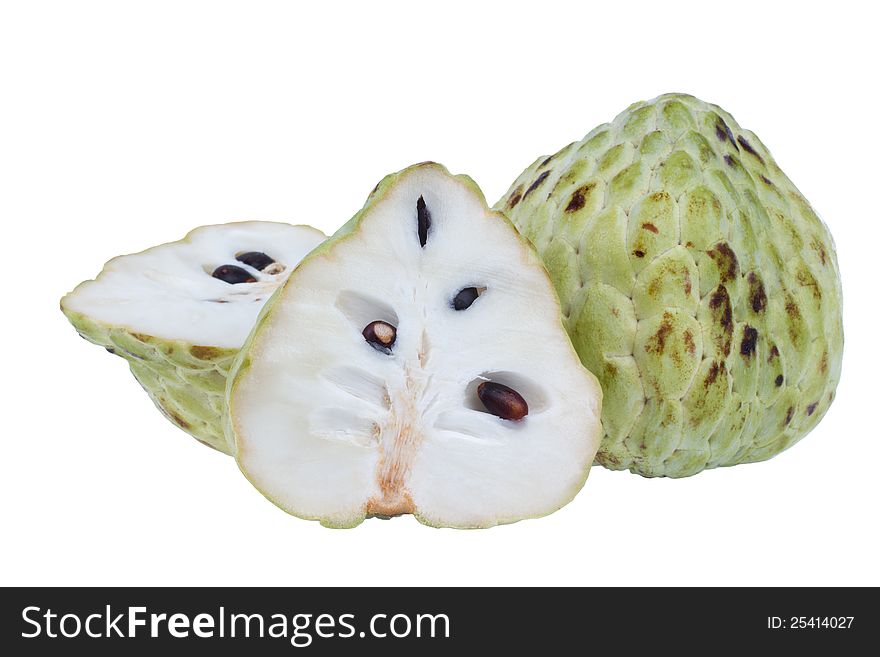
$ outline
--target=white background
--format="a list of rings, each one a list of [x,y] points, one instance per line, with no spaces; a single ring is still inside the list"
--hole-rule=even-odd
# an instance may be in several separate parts
[[[0,13],[0,219],[2,223],[2,441],[0,573],[1,584],[252,584],[257,585],[880,584],[878,529],[880,438],[878,430],[878,164],[877,19],[862,2],[808,3],[738,2],[709,10],[707,2],[444,2],[429,3],[157,2],[5,2]],[[475,177],[492,203],[537,155],[554,152],[635,101],[682,90],[721,105],[758,134],[829,225],[836,239],[845,292],[846,357],[837,399],[820,426],[797,446],[769,462],[711,471],[683,480],[652,480],[596,467],[577,500],[551,517],[483,531],[435,530],[406,517],[339,532],[287,516],[252,488],[228,457],[205,448],[160,417],[121,361],[80,339],[58,310],[58,298],[113,256],[179,238],[196,225],[254,218],[311,223],[330,233],[353,214],[382,175],[428,158]]]

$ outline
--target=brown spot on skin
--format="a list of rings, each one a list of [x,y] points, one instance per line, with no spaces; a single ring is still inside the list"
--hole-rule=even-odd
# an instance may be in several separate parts
[[[654,193],[650,197],[650,199],[655,202],[660,202],[669,199],[669,193],[664,191],[659,191]]]
[[[729,140],[734,147],[738,149],[732,132],[722,118],[718,117],[716,123],[716,135],[720,141]]]
[[[788,425],[791,421],[794,413],[794,408],[790,406],[787,410],[786,415],[784,422],[784,425]]]
[[[801,314],[798,306],[796,302],[793,298],[789,296],[786,301],[785,308],[786,312],[790,318],[796,320],[800,318]]]
[[[758,338],[758,330],[748,325],[744,327],[743,336],[740,346],[740,354],[747,359],[751,358],[755,351]]]
[[[809,288],[813,297],[818,300],[821,300],[822,296],[821,291],[817,282],[807,270],[799,270],[796,275],[797,282],[803,287]]]
[[[779,356],[779,352],[778,348],[774,345],[770,349],[767,361],[769,363]]]
[[[760,175],[760,180],[761,178],[762,182],[769,186],[773,186],[773,185],[772,181],[767,178],[766,176],[762,175]]]
[[[596,460],[606,466],[617,470],[621,465],[621,461],[618,457],[607,451],[600,449],[597,455]]]
[[[738,163],[736,159],[732,156],[728,154],[724,154],[723,158],[725,162],[728,166],[733,167],[737,166]]]
[[[539,168],[543,168],[545,166],[552,160],[554,156],[552,155],[548,157],[539,165]]]
[[[720,334],[715,337],[715,343],[718,350],[725,355],[729,354],[731,347],[733,331],[732,306],[730,300],[729,295],[725,286],[721,285],[712,293],[709,299],[709,306],[713,313],[713,322],[721,328]]]
[[[618,367],[614,363],[610,362],[606,362],[604,366],[605,374],[609,377],[615,377],[618,373]]]
[[[192,356],[201,360],[213,360],[220,356],[220,351],[217,347],[203,346],[192,346],[189,351]]]
[[[696,346],[694,341],[692,332],[689,329],[684,332],[683,337],[686,349],[691,355],[695,355],[696,350]]]
[[[775,379],[775,383],[776,387],[780,387],[783,383],[784,379],[783,375],[779,374]]]
[[[710,298],[709,303],[710,308],[716,309],[722,306],[722,305],[729,306],[729,296],[725,286],[721,285],[713,292]]]
[[[535,180],[528,188],[523,195],[523,199],[527,198],[530,194],[542,184],[550,174],[549,170],[540,174]]]
[[[734,280],[738,274],[738,261],[735,254],[728,244],[724,242],[720,242],[705,253],[714,261],[719,272],[721,282],[724,283]]]
[[[646,351],[659,354],[663,354],[665,347],[666,341],[673,329],[671,313],[665,312],[657,331],[647,342],[645,347]]]
[[[726,370],[724,363],[714,362],[713,360],[704,382],[704,387],[708,388],[717,381],[718,376]]]
[[[812,403],[807,406],[807,416],[811,416],[815,410],[818,404],[818,401]]]
[[[764,164],[764,160],[761,156],[742,135],[736,137],[738,142],[742,147],[742,149],[751,155],[758,159],[761,164]]]
[[[150,342],[151,336],[145,334],[137,333],[131,333],[131,336],[135,339],[141,342],[146,343]]]
[[[656,234],[659,233],[659,229],[653,224],[648,222],[642,224],[642,228]]]
[[[109,347],[105,347],[106,351],[112,354],[115,354],[116,352],[114,348]]]
[[[614,317],[618,317],[620,316],[620,312],[619,308],[616,308],[616,307],[611,310],[612,314]]]
[[[687,295],[690,295],[692,291],[692,283],[689,270],[685,268],[684,273],[684,288]]]
[[[693,248],[694,246],[693,242],[689,241],[685,243],[685,247],[688,248]]]
[[[819,366],[819,370],[822,375],[827,374],[828,368],[828,351],[822,353],[823,354],[820,360]]]
[[[748,273],[749,293],[749,303],[754,313],[762,313],[766,307],[767,299],[763,284],[760,278],[753,272]]]
[[[635,250],[633,253],[636,257],[641,258],[642,258],[645,256],[645,252],[640,250]]]
[[[575,212],[583,208],[590,193],[596,186],[596,182],[591,182],[580,187],[573,192],[570,198],[569,202],[564,211],[567,213]]]
[[[513,191],[509,199],[507,204],[509,208],[513,208],[519,203],[522,198],[522,184]]]
[[[823,266],[826,265],[827,258],[827,254],[825,249],[820,239],[814,236],[811,241],[810,245],[813,250],[817,253]]]
[[[185,430],[191,429],[192,428],[191,424],[174,411],[166,409],[169,417],[176,425]]]

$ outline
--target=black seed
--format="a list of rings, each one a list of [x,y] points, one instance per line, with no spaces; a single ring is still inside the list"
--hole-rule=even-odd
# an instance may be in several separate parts
[[[467,287],[460,290],[452,300],[452,307],[457,311],[468,309],[481,293],[476,287]]]
[[[778,388],[779,387],[783,384],[784,379],[783,375],[779,374],[775,379],[775,384]]]
[[[431,215],[427,208],[424,200],[422,196],[420,196],[417,202],[417,210],[418,232],[421,247],[425,247],[427,239],[427,235],[431,225]]]
[[[256,279],[246,270],[235,265],[221,265],[214,270],[212,274],[213,277],[230,284],[249,283],[256,282]]]
[[[236,260],[261,271],[265,269],[271,264],[275,263],[275,260],[263,252],[252,251],[243,253],[236,256]]]
[[[374,348],[387,354],[391,354],[391,348],[396,340],[396,328],[392,325],[379,319],[370,323],[363,329],[362,334],[365,340]]]
[[[487,381],[480,384],[477,389],[477,395],[487,410],[492,414],[506,420],[519,421],[528,414],[528,405],[522,396],[510,387],[495,382]]]

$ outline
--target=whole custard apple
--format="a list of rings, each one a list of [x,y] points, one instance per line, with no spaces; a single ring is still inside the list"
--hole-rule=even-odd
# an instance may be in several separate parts
[[[585,366],[598,376],[604,392],[603,439],[596,461],[610,469],[628,469],[643,476],[684,477],[709,468],[766,460],[797,442],[819,422],[832,402],[840,374],[843,344],[841,283],[831,233],[757,138],[719,107],[684,94],[668,94],[632,106],[582,139],[528,166],[497,205],[537,247],[562,301],[565,325]]]

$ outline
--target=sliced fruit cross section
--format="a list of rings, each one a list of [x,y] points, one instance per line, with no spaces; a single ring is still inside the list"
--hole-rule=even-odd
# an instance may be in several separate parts
[[[332,526],[354,526],[368,516],[416,515],[422,522],[436,526],[485,527],[548,514],[570,501],[583,484],[599,443],[601,394],[596,379],[581,365],[562,326],[559,305],[548,276],[530,246],[501,214],[491,212],[471,179],[451,176],[441,165],[423,163],[382,180],[359,213],[331,239],[308,256],[269,303],[237,362],[229,392],[229,431],[241,469],[262,493],[288,512]]]
[[[126,359],[135,376],[168,420],[211,447],[228,452],[222,425],[226,376],[236,354],[253,327],[262,306],[304,256],[326,238],[323,233],[311,227],[269,222],[252,221],[200,227],[190,232],[183,240],[157,246],[139,253],[117,257],[108,262],[96,279],[84,282],[61,300],[61,309],[83,337]]]

